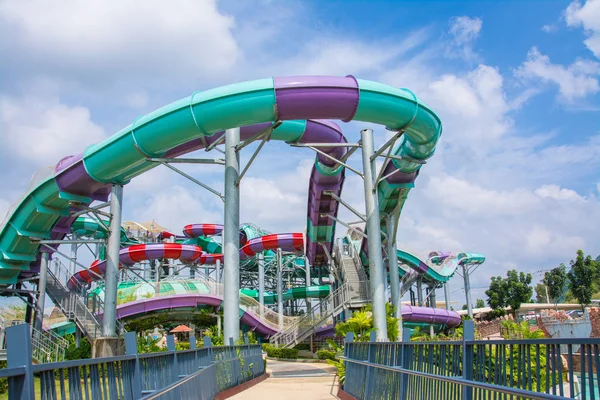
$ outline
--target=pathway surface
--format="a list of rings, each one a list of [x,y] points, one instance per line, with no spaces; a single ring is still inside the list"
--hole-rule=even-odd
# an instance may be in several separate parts
[[[266,380],[247,390],[230,398],[237,400],[265,400],[269,399],[292,400],[326,400],[337,399],[337,380],[335,380],[335,368],[326,364],[318,363],[309,363],[287,362],[267,360],[267,369],[271,376]]]

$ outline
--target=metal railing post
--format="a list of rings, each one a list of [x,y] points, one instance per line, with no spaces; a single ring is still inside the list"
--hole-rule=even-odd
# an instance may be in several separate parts
[[[400,364],[399,366],[403,369],[408,369],[410,364],[410,354],[409,347],[405,344],[410,342],[411,330],[410,328],[403,328],[400,352]],[[401,378],[400,383],[400,400],[408,400],[408,389],[409,375],[401,372],[400,373]]]
[[[473,344],[468,342],[474,340],[474,322],[471,320],[465,320],[463,323],[463,341],[462,348],[463,346],[462,369],[462,376],[465,381],[471,381],[473,377],[473,364],[472,366],[474,352],[473,349]],[[462,388],[462,400],[471,400],[473,397],[473,387],[465,385]]]
[[[7,368],[25,367],[25,374],[18,376],[8,378],[8,387],[9,399],[33,400],[35,398],[34,389],[34,382],[32,368],[32,359],[31,334],[29,324],[25,323],[11,326],[6,328],[6,338]]]
[[[135,332],[127,332],[124,337],[125,341],[126,355],[135,355],[135,359],[133,361],[133,366],[132,370],[126,375],[130,380],[129,384],[130,392],[126,393],[131,395],[131,397],[127,397],[125,398],[134,400],[142,397],[142,381],[140,368],[140,364],[138,356],[137,341]]]

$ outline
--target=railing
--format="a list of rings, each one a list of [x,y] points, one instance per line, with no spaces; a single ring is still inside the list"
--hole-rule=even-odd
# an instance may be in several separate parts
[[[78,287],[76,291],[70,291],[64,283],[71,275],[67,267],[59,261],[57,259],[48,270],[47,293],[55,304],[59,307],[67,319],[74,321],[81,331],[85,333],[89,339],[93,339],[102,336],[102,320],[100,316],[103,315],[104,305],[103,301],[95,294],[91,294],[88,298],[84,298],[76,292],[85,293],[82,287]],[[122,334],[124,333],[123,325],[117,320],[117,333]],[[92,310],[89,308],[93,304]]]
[[[41,331],[31,328],[31,339],[32,359],[38,363],[63,361],[65,356],[65,352],[68,345],[68,341],[51,331]],[[6,346],[5,333],[7,327],[26,323],[22,320],[13,320],[8,323],[0,316],[0,355],[2,359],[6,359]]]
[[[333,323],[333,317],[341,313],[346,305],[352,298],[349,292],[347,284],[343,284],[318,304],[316,304],[303,316],[298,318],[291,326],[271,337],[270,342],[279,346],[288,347],[296,344],[315,332],[319,327]]]
[[[485,341],[475,341],[473,321],[464,321],[464,340],[437,342],[410,342],[410,330],[405,330],[402,343],[354,343],[349,336],[345,349],[346,373],[344,391],[359,399],[489,399],[579,399],[600,400],[600,339],[536,339]],[[566,352],[561,351],[561,347],[566,347]]]
[[[29,335],[29,324],[22,324],[7,329],[8,353],[8,368],[0,370],[0,377],[8,378],[10,399],[32,400],[36,398],[49,399],[68,398],[72,400],[84,399],[212,399],[217,393],[264,374],[261,345],[245,345],[214,347],[205,339],[204,348],[196,348],[195,339],[190,342],[191,350],[176,351],[173,335],[167,337],[168,351],[157,353],[137,354],[136,333],[127,333],[125,337],[126,355],[114,357],[81,360],[35,365],[31,363],[31,347],[29,341],[23,339]],[[39,386],[34,384],[34,377],[39,378]]]

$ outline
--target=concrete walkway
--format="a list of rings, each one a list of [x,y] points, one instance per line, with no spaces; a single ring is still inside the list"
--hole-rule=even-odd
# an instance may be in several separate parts
[[[267,369],[271,377],[251,388],[230,398],[238,400],[265,400],[269,399],[290,400],[326,400],[337,399],[337,381],[335,378],[335,368],[326,364],[318,363],[305,363],[287,362],[268,360],[267,365]]]

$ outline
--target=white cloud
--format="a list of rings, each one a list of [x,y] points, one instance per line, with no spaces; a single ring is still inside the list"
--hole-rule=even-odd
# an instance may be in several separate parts
[[[600,89],[600,85],[596,76],[600,73],[600,63],[587,60],[579,59],[567,67],[552,63],[547,55],[542,54],[535,46],[528,52],[527,59],[522,65],[517,68],[515,72],[517,76],[527,79],[537,80],[543,83],[552,83],[558,86],[559,90],[559,98],[566,101],[572,101],[578,98],[597,93]]]
[[[64,104],[57,98],[38,98],[31,96],[26,96],[22,98],[0,97],[0,129],[13,155],[17,155],[29,161],[33,161],[38,165],[50,163],[55,163],[64,156],[83,151],[87,146],[104,138],[104,130],[91,120],[90,110],[81,106],[69,106]]]
[[[535,194],[543,198],[552,198],[558,200],[565,200],[584,201],[585,199],[576,192],[572,190],[560,187],[556,185],[543,185],[543,186],[535,190]]]
[[[204,195],[200,189],[191,190],[185,187],[177,185],[165,187],[162,191],[153,193],[144,200],[143,204],[133,210],[131,215],[134,220],[141,221],[146,221],[154,219],[155,221],[171,231],[181,233],[184,226],[193,223],[218,223],[223,220],[222,213],[214,209],[210,206],[210,202],[205,201]]]
[[[140,109],[144,108],[148,105],[149,99],[148,94],[144,91],[139,91],[131,93],[126,97],[126,101],[127,105],[134,109]]]
[[[587,0],[583,6],[579,1],[572,2],[565,11],[565,17],[568,26],[575,27],[583,27],[588,37],[584,42],[589,49],[594,53],[596,57],[600,58],[600,0]]]
[[[55,2],[7,0],[0,3],[0,35],[13,38],[10,44],[15,63],[28,63],[27,68],[35,67],[41,75],[59,75],[66,80],[80,81],[90,85],[96,81],[109,81],[121,86],[128,84],[127,79],[132,79],[138,82],[156,74],[169,75],[172,82],[190,78],[190,74],[219,75],[234,66],[239,56],[239,48],[231,33],[234,26],[234,19],[219,12],[215,1],[174,0],[167,3],[159,0],[138,1],[132,0],[97,0],[82,2],[59,0]]]
[[[541,30],[547,33],[552,33],[557,31],[558,30],[558,26],[555,24],[547,24],[542,26]]]
[[[447,55],[451,57],[459,56],[468,61],[476,61],[479,57],[474,51],[472,47],[474,42],[478,37],[482,28],[483,22],[480,18],[474,18],[466,16],[454,17],[450,22],[450,26],[449,33],[452,39],[447,50]]]

